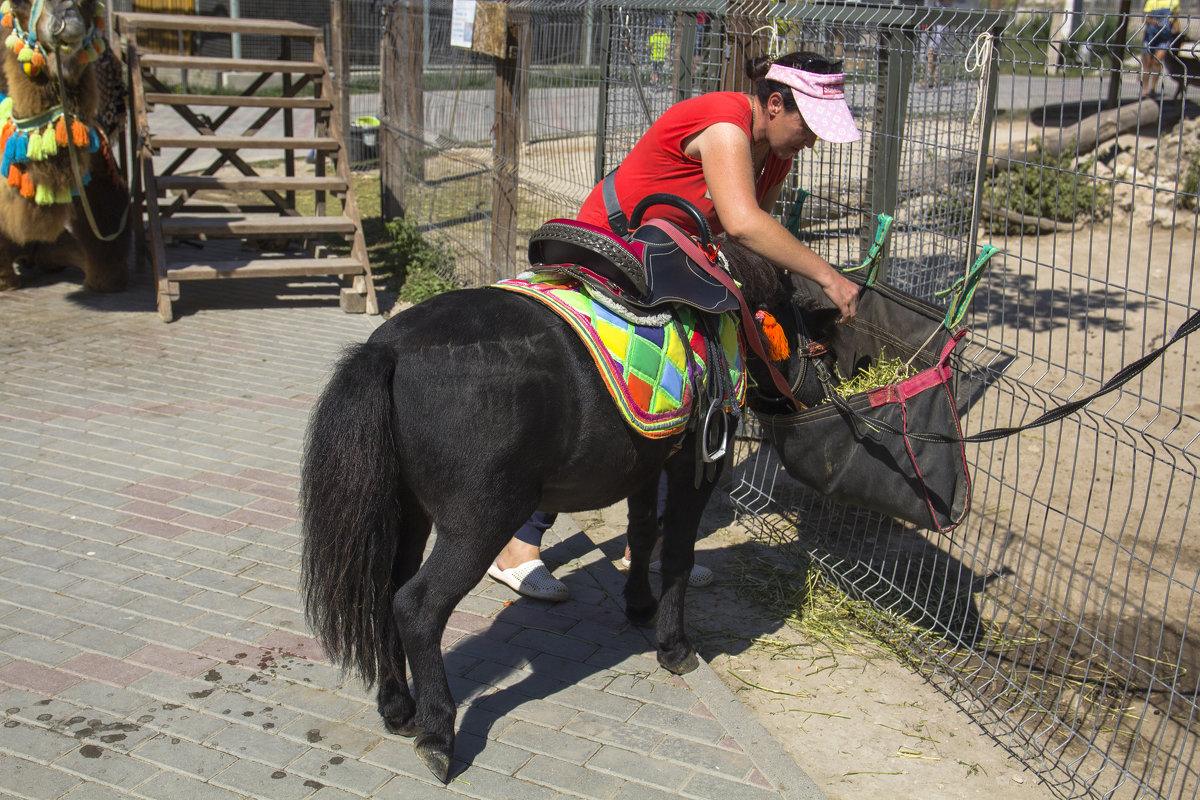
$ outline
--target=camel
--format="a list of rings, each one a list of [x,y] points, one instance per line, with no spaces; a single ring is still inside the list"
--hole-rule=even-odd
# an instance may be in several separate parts
[[[74,265],[83,269],[85,287],[98,292],[122,291],[129,281],[130,193],[113,157],[109,142],[123,115],[124,94],[119,63],[107,49],[102,6],[95,0],[5,0],[0,6],[0,36],[5,37],[0,74],[0,267],[0,290],[20,287],[18,271],[34,267],[54,272]],[[122,113],[113,113],[114,104],[119,105]]]

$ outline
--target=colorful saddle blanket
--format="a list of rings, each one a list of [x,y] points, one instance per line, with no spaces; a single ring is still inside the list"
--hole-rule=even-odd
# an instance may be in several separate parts
[[[680,326],[668,322],[662,326],[637,324],[626,319],[593,299],[580,281],[551,271],[534,271],[494,284],[498,288],[514,291],[536,298],[563,317],[582,338],[598,367],[604,381],[624,418],[636,431],[649,438],[662,438],[684,431],[694,406],[692,383],[687,378],[687,350],[678,332],[681,326],[695,355],[696,378],[702,382],[707,376],[709,360],[703,336],[696,330],[697,312],[686,306],[675,307]],[[736,321],[728,314],[720,315],[719,338],[738,405],[744,404],[746,388],[744,362]]]

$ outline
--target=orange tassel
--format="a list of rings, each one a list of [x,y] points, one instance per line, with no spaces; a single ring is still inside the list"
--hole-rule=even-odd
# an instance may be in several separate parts
[[[30,63],[35,71],[40,71],[46,64],[45,58],[43,56],[40,52],[35,51]]]
[[[71,129],[75,145],[81,147],[88,145],[88,127],[77,119],[73,120]]]
[[[10,119],[4,123],[3,128],[0,128],[0,137],[6,138],[15,131],[15,123]]]
[[[755,316],[759,322],[766,348],[766,353],[769,359],[776,362],[786,360],[790,354],[790,350],[785,333],[774,317],[767,312],[759,310]]]
[[[27,171],[21,177],[20,194],[27,199],[33,200],[35,194],[35,189],[32,177]]]
[[[15,165],[11,165],[7,178],[7,182],[10,187],[20,189],[22,178],[21,170]]]
[[[13,27],[12,18],[12,14],[7,14],[0,18],[0,25],[11,30]]]
[[[56,124],[55,131],[55,135],[56,143],[61,147],[66,147],[68,144],[68,138],[67,129],[64,117],[59,117]]]

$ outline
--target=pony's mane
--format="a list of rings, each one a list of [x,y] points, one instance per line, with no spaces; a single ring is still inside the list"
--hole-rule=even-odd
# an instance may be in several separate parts
[[[743,296],[749,308],[772,307],[786,302],[791,294],[788,288],[792,282],[784,280],[779,267],[746,247],[730,240],[721,244],[721,251],[727,258],[732,276],[740,283]]]

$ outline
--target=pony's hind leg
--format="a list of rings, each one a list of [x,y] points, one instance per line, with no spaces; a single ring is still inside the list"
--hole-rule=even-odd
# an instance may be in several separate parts
[[[393,629],[380,645],[387,650],[390,669],[381,675],[377,695],[377,709],[388,731],[398,736],[409,737],[417,735],[421,731],[415,720],[416,706],[408,685],[405,655],[399,625],[394,623]],[[391,585],[401,587],[410,580],[419,568],[432,525],[421,511],[409,512],[417,506],[414,501],[403,504],[406,512],[403,524],[409,535],[403,538],[404,545],[397,553],[393,564]],[[411,513],[419,515],[416,519],[409,518]]]
[[[626,616],[634,625],[647,626],[653,623],[659,605],[651,590],[649,579],[649,566],[650,556],[658,536],[657,504],[659,480],[657,474],[654,479],[632,494],[627,500],[628,512],[627,540],[630,551],[630,565],[625,586]]]
[[[519,523],[514,522],[493,536],[453,534],[444,529],[439,521],[437,539],[429,556],[413,578],[404,584],[396,594],[392,604],[411,671],[416,702],[415,724],[419,729],[414,746],[417,755],[440,781],[447,783],[455,738],[456,705],[450,689],[441,652],[441,639],[450,615],[456,605],[484,576],[487,568]],[[531,512],[527,511],[518,518],[524,519]]]

